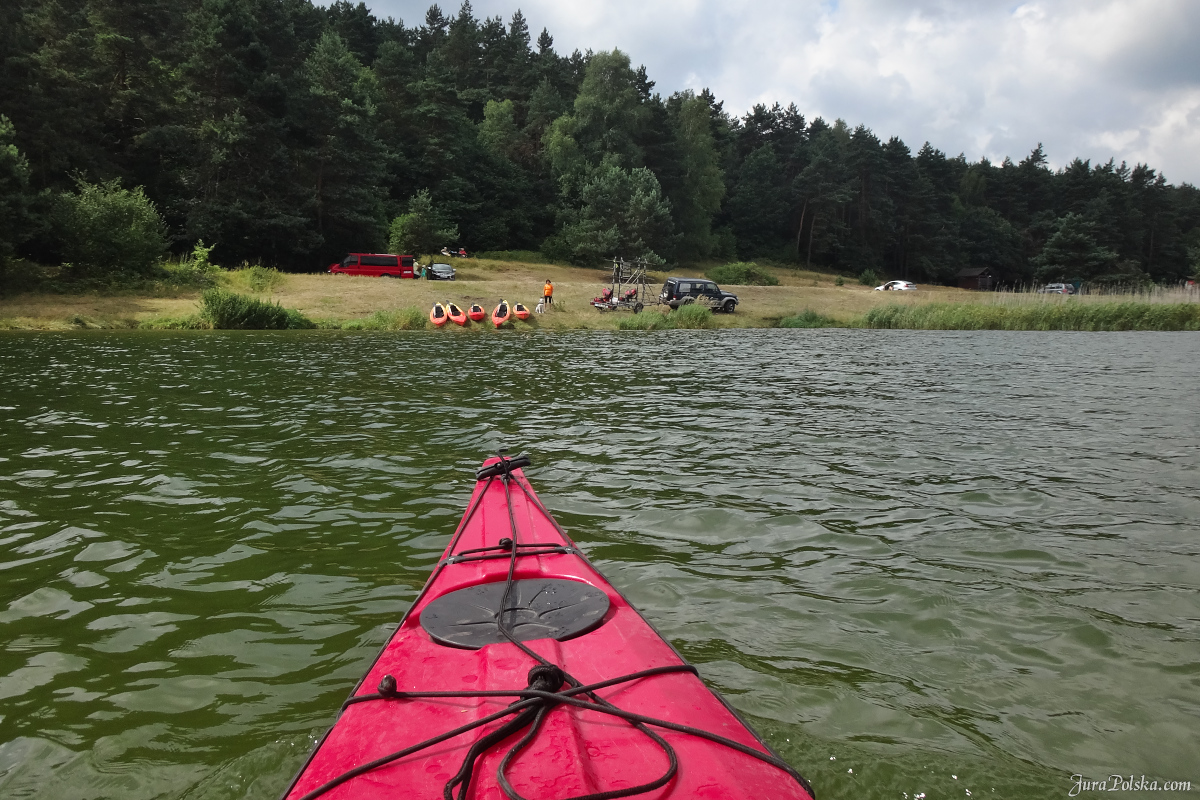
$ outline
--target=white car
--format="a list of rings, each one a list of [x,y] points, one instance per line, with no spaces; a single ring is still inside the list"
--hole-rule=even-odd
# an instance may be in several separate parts
[[[880,286],[875,287],[874,291],[903,291],[916,290],[917,286],[914,283],[902,280],[890,281]]]

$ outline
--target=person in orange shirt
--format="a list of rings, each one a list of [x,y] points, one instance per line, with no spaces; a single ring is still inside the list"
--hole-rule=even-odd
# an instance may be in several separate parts
[[[547,279],[543,288],[543,303],[548,306],[552,304],[553,300],[553,285],[551,281]]]

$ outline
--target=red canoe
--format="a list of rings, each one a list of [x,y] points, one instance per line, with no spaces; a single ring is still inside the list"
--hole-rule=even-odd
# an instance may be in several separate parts
[[[521,303],[516,303],[513,308],[513,312],[517,319],[523,321],[527,320],[530,315],[529,309]]]
[[[502,300],[496,307],[492,313],[491,320],[495,327],[499,328],[509,320],[511,315],[511,310],[507,302]]]
[[[430,312],[429,317],[431,322],[438,327],[442,327],[446,323],[448,318],[445,309],[441,303],[435,303]]]
[[[481,306],[476,303],[471,305],[467,313],[469,318],[473,321],[478,322],[484,320],[486,312]]]
[[[812,792],[803,778],[774,754],[578,550],[541,503],[520,469],[529,459],[487,460],[466,512],[430,579],[289,789],[288,800],[430,798],[560,800],[603,793],[604,797],[811,800]]]
[[[446,305],[448,318],[459,326],[465,326],[467,319],[466,314],[455,304],[451,302]]]

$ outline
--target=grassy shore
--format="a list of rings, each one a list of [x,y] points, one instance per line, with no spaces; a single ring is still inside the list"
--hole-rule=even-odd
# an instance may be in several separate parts
[[[873,309],[866,314],[863,321],[865,327],[892,329],[953,330],[1028,330],[1119,331],[1141,330],[1170,331],[1200,331],[1200,303],[1157,303],[1141,301],[1115,301],[1082,303],[1075,299],[1053,304],[1001,305],[932,303],[921,305],[891,305]]]
[[[433,303],[451,301],[463,307],[477,301],[489,311],[501,298],[533,307],[540,298],[542,284],[547,277],[556,284],[553,310],[516,326],[543,330],[790,327],[892,327],[942,329],[1075,329],[1079,330],[1196,329],[1200,306],[1194,293],[1162,292],[1119,298],[987,293],[932,286],[905,293],[877,292],[848,278],[840,285],[837,275],[799,270],[767,268],[780,281],[778,286],[728,286],[741,300],[734,315],[716,314],[702,321],[668,316],[666,308],[651,306],[637,316],[625,311],[601,313],[589,304],[605,285],[608,272],[526,261],[454,260],[459,279],[452,283],[306,274],[285,275],[261,270],[222,271],[215,280],[221,288],[296,310],[320,327],[359,330],[391,330],[419,328]],[[200,316],[200,290],[137,294],[24,294],[0,300],[0,329],[53,330],[154,327],[169,328],[207,328]],[[668,274],[702,276],[702,269],[677,269]],[[668,273],[652,275],[654,293]],[[491,329],[490,325],[473,325],[466,331]],[[466,332],[450,324],[445,333]]]

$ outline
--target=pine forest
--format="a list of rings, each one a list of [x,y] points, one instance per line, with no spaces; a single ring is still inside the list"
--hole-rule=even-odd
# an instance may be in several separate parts
[[[840,119],[808,118],[793,104],[734,111],[708,91],[664,91],[621,50],[559,53],[550,31],[533,32],[519,10],[508,19],[477,19],[468,1],[453,15],[433,5],[418,26],[375,17],[365,5],[339,1],[326,8],[305,0],[4,0],[0,16],[0,263],[66,264],[93,271],[147,270],[161,252],[188,253],[201,241],[219,264],[256,263],[294,271],[318,271],[347,252],[388,252],[399,233],[418,225],[468,251],[539,251],[545,258],[587,266],[620,255],[666,265],[757,259],[856,274],[866,270],[898,278],[946,284],[963,268],[990,267],[1003,285],[1052,280],[1172,284],[1200,272],[1200,191],[1188,184],[1172,185],[1152,165],[1073,160],[1053,170],[1041,146],[996,163],[947,154],[928,142],[916,146]],[[116,219],[143,219],[138,240],[107,244],[120,255],[105,257],[103,240]]]

